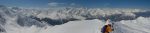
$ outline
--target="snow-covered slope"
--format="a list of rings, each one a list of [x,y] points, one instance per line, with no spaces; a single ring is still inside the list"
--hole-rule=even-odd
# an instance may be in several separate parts
[[[99,29],[97,28],[101,28],[104,24],[105,23],[97,19],[94,20],[87,20],[75,21],[71,21],[62,25],[54,26],[51,30],[47,30],[51,33],[100,33]]]
[[[13,25],[5,26],[5,28],[7,32],[8,33],[101,33],[100,30],[101,32],[101,27],[105,25],[103,24],[106,22],[96,19],[92,20],[85,20],[75,21],[71,21],[67,23],[61,25],[57,25],[52,27],[53,26],[46,26],[42,28],[39,28],[35,26],[29,27],[15,27],[17,26],[14,27]],[[149,22],[150,24],[149,20],[150,18],[139,17],[138,19],[134,20],[128,20],[124,21],[124,20],[119,22],[115,22],[113,26],[114,26],[114,32],[112,33],[150,33],[149,30],[150,32],[149,28],[150,30],[149,24],[150,26]]]
[[[61,25],[55,26],[50,30],[48,31],[51,33],[102,33],[100,32],[102,27],[102,25],[103,27],[105,22],[102,21],[97,19],[93,19],[95,20],[87,20],[75,21],[71,21],[65,24]],[[149,28],[150,24],[150,21],[149,23],[150,18],[138,17],[140,18],[138,18],[135,20],[125,20],[118,22],[114,22],[114,26],[113,24],[114,29],[113,33],[150,33],[149,30],[150,32],[150,26]]]
[[[83,8],[56,8],[52,9],[54,8],[42,9],[37,9],[25,8],[11,7],[1,6],[0,4],[0,33],[29,33],[61,33],[59,32],[64,33],[95,33],[100,32],[99,29],[100,31],[99,27],[101,28],[104,24],[104,20],[110,17],[111,20],[113,20],[115,28],[115,33],[149,33],[149,29],[150,27],[147,26],[150,26],[149,22],[150,18],[147,16],[150,16],[149,10],[139,9],[135,9],[125,8],[127,9],[121,8],[95,8],[91,9]],[[147,17],[141,17],[139,16],[145,16],[145,13]],[[120,21],[115,21],[115,20],[119,20]],[[141,14],[142,12],[142,15]]]
[[[149,22],[150,18],[139,17],[135,20],[123,20],[119,22],[116,22],[114,26],[115,28],[115,32],[120,33],[150,33],[150,26],[149,28],[150,24],[150,20]]]

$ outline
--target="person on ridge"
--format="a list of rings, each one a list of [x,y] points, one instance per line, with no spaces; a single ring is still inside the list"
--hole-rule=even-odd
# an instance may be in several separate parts
[[[105,24],[101,29],[101,32],[104,33],[109,33],[113,31],[115,29],[112,29],[112,25],[108,22],[111,20],[108,19]]]

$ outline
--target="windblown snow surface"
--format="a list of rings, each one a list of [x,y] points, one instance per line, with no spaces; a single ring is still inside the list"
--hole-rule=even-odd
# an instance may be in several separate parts
[[[0,9],[0,33],[101,33],[101,28],[104,24],[106,19],[109,18],[111,19],[114,24],[114,29],[113,33],[150,33],[150,16],[149,18],[150,14],[150,11],[145,9],[126,8],[90,8],[92,9],[84,8],[75,8],[71,7],[65,8],[47,8],[43,9],[27,8],[9,7],[3,6],[1,4]]]

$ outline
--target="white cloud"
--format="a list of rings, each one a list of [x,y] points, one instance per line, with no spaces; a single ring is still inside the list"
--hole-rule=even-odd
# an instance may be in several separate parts
[[[54,6],[63,5],[65,3],[62,3],[52,2],[47,4],[50,6]]]

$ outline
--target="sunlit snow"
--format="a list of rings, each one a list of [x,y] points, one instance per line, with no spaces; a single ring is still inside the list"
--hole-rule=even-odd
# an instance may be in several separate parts
[[[27,8],[11,7],[1,6],[0,9],[0,33],[101,33],[100,30],[101,32],[101,27],[105,25],[105,21],[106,17],[111,17],[114,19],[110,19],[113,21],[109,21],[114,23],[114,29],[113,33],[150,33],[150,21],[149,23],[150,17],[146,16],[148,17],[143,17],[136,14],[134,13],[139,13],[140,15],[140,12],[149,12],[149,10],[142,9],[138,9],[122,8],[93,8],[89,9],[85,8],[59,8],[53,9],[49,8],[43,9],[33,9]],[[51,23],[50,25],[50,22],[57,22],[55,23]],[[48,19],[43,19],[46,18]],[[128,18],[130,19],[125,19]],[[114,21],[117,20],[119,21]],[[53,24],[55,25],[52,25]]]

